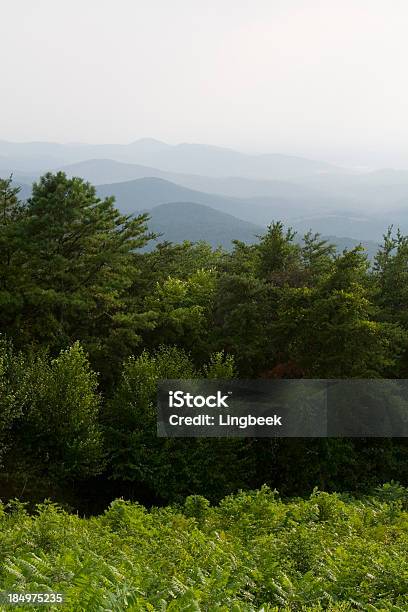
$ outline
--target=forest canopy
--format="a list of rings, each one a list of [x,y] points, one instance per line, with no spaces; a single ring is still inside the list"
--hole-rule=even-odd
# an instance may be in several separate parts
[[[362,246],[338,253],[334,246],[310,231],[300,240],[276,219],[254,245],[235,241],[231,252],[202,243],[160,243],[153,249],[145,250],[151,238],[148,215],[122,216],[112,198],[99,199],[93,185],[61,173],[46,174],[34,185],[28,201],[19,201],[19,190],[10,179],[0,180],[0,497],[7,499],[17,496],[36,502],[47,496],[78,508],[93,509],[106,505],[117,494],[151,503],[182,500],[186,495],[201,494],[215,502],[234,491],[268,485],[287,495],[308,493],[315,485],[328,490],[365,490],[391,478],[407,480],[407,446],[403,440],[357,440],[160,439],[156,437],[156,381],[161,378],[408,378],[408,238],[389,228],[373,262],[369,262]]]

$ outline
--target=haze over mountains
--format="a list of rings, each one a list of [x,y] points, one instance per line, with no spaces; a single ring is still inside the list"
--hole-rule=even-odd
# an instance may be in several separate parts
[[[149,248],[153,247],[155,242],[160,242],[166,239],[172,242],[179,243],[187,239],[194,242],[205,240],[215,247],[221,246],[227,249],[231,249],[233,240],[239,240],[248,244],[253,244],[264,231],[266,227],[257,225],[242,220],[230,215],[201,204],[186,202],[174,202],[158,205],[148,210],[150,217],[149,228],[160,236]],[[364,247],[369,258],[373,258],[378,248],[378,244],[373,241],[361,241],[345,237],[332,236],[328,235],[324,237],[337,246],[339,252],[345,248],[351,249],[360,244]],[[303,240],[300,233],[296,238],[299,243]]]
[[[408,234],[408,171],[387,169],[365,172],[341,168],[326,162],[275,154],[250,155],[224,148],[195,144],[170,145],[153,139],[142,139],[126,145],[104,144],[98,145],[49,143],[45,142],[15,143],[0,141],[0,176],[14,175],[14,180],[22,186],[22,197],[28,197],[31,183],[46,171],[63,169],[69,176],[79,176],[96,185],[99,196],[114,195],[121,210],[130,214],[148,210],[153,211],[151,225],[164,234],[163,239],[174,240],[207,238],[213,244],[229,245],[233,238],[247,241],[273,220],[280,219],[302,233],[311,229],[324,235],[335,236],[339,244],[346,238],[351,239],[350,245],[360,241],[375,241],[369,247],[380,240],[388,225],[393,224]]]
[[[176,145],[171,145],[152,139],[142,139],[126,145],[113,145],[65,144],[38,142],[28,143],[12,143],[0,140],[0,157],[9,159],[16,171],[28,172],[41,170],[45,166],[53,167],[93,159],[110,159],[118,161],[156,167],[168,172],[187,173],[214,176],[242,176],[259,179],[283,179],[310,175],[323,172],[340,172],[336,167],[324,162],[277,154],[249,155],[229,149],[207,145],[183,143]]]

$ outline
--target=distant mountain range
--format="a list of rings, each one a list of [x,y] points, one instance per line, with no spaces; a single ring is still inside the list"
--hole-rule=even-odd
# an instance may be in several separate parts
[[[118,207],[124,214],[135,214],[141,211],[148,211],[160,205],[168,207],[174,203],[187,203],[205,206],[246,224],[246,231],[250,225],[257,229],[255,233],[261,233],[269,223],[279,219],[292,227],[302,235],[311,229],[324,235],[350,236],[354,244],[359,241],[380,241],[388,225],[393,222],[393,217],[384,218],[327,208],[319,210],[311,208],[308,215],[297,202],[281,198],[254,198],[250,199],[230,198],[189,189],[163,179],[153,178],[144,178],[136,180],[97,186],[98,196],[102,198],[114,196]],[[407,212],[403,210],[397,212],[402,229],[408,228]],[[221,226],[226,230],[226,239],[219,244],[229,243],[235,236],[228,231],[228,224],[222,223],[220,219]],[[30,186],[22,184],[21,198],[29,197]],[[204,226],[203,230],[207,236],[211,233]],[[185,238],[192,239],[190,232]]]
[[[21,197],[28,198],[31,183],[47,170],[55,171],[61,169],[69,176],[78,176],[96,185],[100,197],[114,195],[120,209],[129,214],[142,210],[151,210],[160,205],[184,204],[205,206],[243,222],[239,232],[251,232],[250,225],[260,229],[278,218],[302,234],[311,229],[324,235],[349,237],[353,241],[380,241],[390,223],[408,234],[408,171],[388,169],[363,173],[345,169],[323,162],[278,154],[262,155],[250,155],[224,148],[194,144],[171,145],[152,139],[142,139],[126,145],[104,144],[98,145],[49,143],[45,142],[15,143],[0,141],[0,176],[7,176],[13,173],[14,180],[22,186]],[[225,239],[222,244],[230,241],[231,235],[227,230],[228,223],[219,218],[220,226],[225,228]]]
[[[207,145],[183,143],[176,145],[172,145],[152,139],[142,139],[126,145],[104,144],[97,145],[81,144],[63,144],[42,142],[20,143],[0,141],[0,166],[18,171],[30,172],[91,159],[101,158],[156,167],[168,172],[187,173],[221,177],[228,176],[239,176],[258,179],[283,179],[313,175],[318,173],[341,172],[337,167],[328,163],[291,156],[276,154],[249,155],[226,148]]]
[[[136,210],[145,209],[149,209],[157,205],[173,202],[192,202],[211,206],[222,211],[239,216],[236,209],[236,200],[232,198],[228,198],[212,194],[196,191],[163,179],[157,178],[143,178],[135,180],[97,186],[97,192],[100,197],[106,197],[114,195],[121,210],[131,215]],[[242,203],[238,200],[238,204]]]
[[[162,242],[166,240],[176,243],[182,242],[187,239],[193,242],[202,241],[208,242],[214,247],[222,246],[227,249],[232,249],[232,240],[239,240],[251,245],[258,241],[257,237],[265,232],[265,227],[246,222],[207,206],[189,202],[174,202],[157,206],[148,211],[150,218],[149,229],[163,235],[154,242]],[[337,246],[338,251],[354,248],[360,241],[347,238],[341,238],[329,235],[326,239]],[[372,260],[378,249],[378,244],[373,241],[363,241],[362,245],[365,249],[369,258]],[[302,235],[297,235],[297,240],[301,243]]]
[[[191,189],[230,197],[243,198],[263,197],[282,198],[304,204],[332,206],[345,206],[344,198],[333,197],[330,193],[322,193],[319,189],[312,186],[281,180],[258,180],[239,177],[216,177],[168,172],[153,167],[134,164],[127,164],[107,159],[92,159],[60,167],[68,176],[78,176],[84,178],[95,185],[125,182],[141,178],[161,178]],[[350,200],[350,206],[355,203]]]
[[[388,211],[397,213],[395,221],[399,222],[399,214],[403,212],[408,202],[408,172],[387,170],[360,175],[323,175],[312,177],[305,177],[300,181],[256,180],[238,177],[230,177],[220,178],[167,172],[153,167],[130,164],[104,159],[94,159],[54,168],[52,170],[62,169],[70,176],[79,176],[96,185],[105,185],[143,178],[160,178],[195,191],[241,199],[249,202],[251,206],[271,208],[278,211],[291,211],[291,215],[306,216],[324,215],[334,213],[349,214],[353,217],[373,217],[388,218]],[[21,173],[2,166],[0,161],[0,176],[8,176],[12,171],[16,181],[22,184],[28,184],[35,180],[43,172]],[[263,223],[264,216],[250,220]]]
[[[324,206],[309,208],[308,214],[297,201],[283,198],[255,198],[249,199],[229,198],[188,189],[162,179],[145,178],[133,181],[97,186],[97,192],[100,197],[114,195],[120,209],[129,214],[137,210],[147,210],[157,205],[175,202],[192,202],[208,206],[263,228],[274,220],[282,220],[303,234],[310,229],[325,235],[349,236],[357,240],[380,240],[390,222],[390,218],[342,210]],[[408,218],[401,214],[401,219],[408,227]]]

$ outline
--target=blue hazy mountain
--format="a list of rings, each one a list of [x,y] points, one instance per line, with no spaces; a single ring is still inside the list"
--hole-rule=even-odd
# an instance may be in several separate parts
[[[178,243],[188,240],[195,242],[203,240],[210,243],[213,247],[222,246],[227,249],[232,249],[232,240],[240,240],[248,244],[252,244],[258,240],[257,236],[261,235],[265,232],[265,228],[242,220],[204,205],[190,202],[173,202],[156,206],[147,211],[150,217],[149,228],[153,231],[163,235],[155,242],[167,241]],[[358,245],[360,241],[342,237],[330,236],[326,238],[341,251],[346,248],[351,249]],[[373,241],[362,241],[362,246],[366,249],[369,259],[373,258],[378,248],[378,244]],[[303,234],[299,233],[296,239],[300,242]]]
[[[128,144],[64,144],[44,142],[17,143],[0,141],[0,156],[10,160],[8,166],[21,171],[35,171],[97,158],[112,159],[121,162],[152,166],[168,172],[199,174],[211,176],[241,176],[251,178],[280,179],[306,176],[329,172],[339,172],[338,168],[328,163],[289,155],[273,154],[251,155],[225,148],[208,145],[189,143],[171,145],[152,139],[142,139]]]
[[[256,235],[263,233],[263,228],[207,206],[190,202],[172,202],[153,207],[148,212],[150,216],[149,229],[162,235],[159,241],[167,240],[171,242],[179,243],[185,240],[195,242],[205,240],[215,247],[222,246],[228,249],[232,247],[232,240],[236,239],[249,243],[253,243],[257,240]]]
[[[105,144],[99,145],[49,143],[45,142],[19,143],[0,142],[0,177],[9,176],[12,171],[16,182],[22,185],[22,196],[27,197],[30,183],[46,170],[64,169],[69,176],[79,176],[98,186],[99,195],[114,195],[122,209],[129,212],[171,202],[191,202],[208,206],[247,222],[263,227],[274,219],[279,219],[303,232],[310,228],[325,235],[348,236],[353,239],[379,241],[390,223],[408,233],[408,171],[387,169],[363,173],[349,172],[326,163],[289,156],[273,155],[249,155],[218,147],[191,144],[171,145],[152,139],[143,139],[126,145]]]
[[[295,198],[253,198],[245,199],[225,197],[189,189],[162,179],[152,178],[146,178],[133,181],[97,186],[99,197],[114,195],[120,209],[129,214],[141,209],[147,210],[157,205],[175,202],[191,202],[204,205],[236,217],[244,221],[263,227],[275,220],[281,220],[302,233],[306,233],[310,229],[325,235],[348,236],[357,240],[380,240],[390,222],[390,216],[373,215],[344,210],[340,207],[324,206],[324,200],[318,204],[311,202],[309,207],[305,207],[304,202]],[[400,214],[402,227],[408,226],[408,217]]]

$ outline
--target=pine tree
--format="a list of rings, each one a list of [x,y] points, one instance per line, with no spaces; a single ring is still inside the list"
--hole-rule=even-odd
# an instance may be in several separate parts
[[[77,339],[82,341],[94,359],[106,358],[109,351],[121,361],[128,347],[133,348],[139,341],[138,329],[145,326],[144,318],[134,311],[129,303],[128,291],[137,273],[135,251],[145,245],[149,237],[146,232],[147,215],[135,217],[121,215],[114,205],[114,198],[99,199],[93,186],[78,178],[68,178],[62,171],[55,174],[48,173],[35,184],[19,229],[19,246],[27,273],[19,293],[23,296],[23,308],[25,335],[58,350],[67,346]]]
[[[308,377],[335,378],[344,378],[348,377],[369,378],[391,375],[405,341],[405,334],[398,325],[378,321],[378,310],[375,305],[367,273],[368,264],[360,246],[350,251],[346,251],[335,259],[332,273],[322,277],[318,285],[313,288],[306,287],[288,288],[281,294],[276,332],[285,337],[288,352],[305,370]]]
[[[21,298],[16,290],[24,274],[24,268],[22,264],[21,254],[18,248],[19,241],[18,234],[19,225],[24,215],[24,207],[18,198],[20,187],[12,185],[12,176],[8,179],[0,179],[0,332],[8,331],[11,325],[18,325],[17,320],[21,305]]]
[[[288,281],[295,271],[300,268],[301,254],[300,246],[294,242],[296,234],[290,227],[285,231],[282,222],[275,222],[268,226],[267,231],[264,235],[259,236],[260,241],[256,248],[258,256],[258,272],[259,276],[275,284],[280,285]]]

